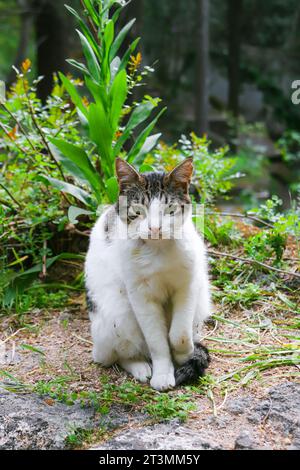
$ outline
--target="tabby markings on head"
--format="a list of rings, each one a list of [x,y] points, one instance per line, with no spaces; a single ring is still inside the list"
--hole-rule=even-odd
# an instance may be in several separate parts
[[[160,172],[156,172],[140,174],[130,165],[119,157],[116,161],[116,169],[120,190],[120,196],[125,196],[127,199],[127,209],[133,204],[140,204],[144,206],[149,207],[152,201],[156,198],[160,200],[164,205],[175,203],[180,205],[183,212],[184,206],[191,203],[189,195],[189,187],[193,169],[192,158],[187,158],[170,173]],[[118,200],[116,207],[118,215],[120,212],[120,204]],[[131,222],[129,216],[127,222]]]

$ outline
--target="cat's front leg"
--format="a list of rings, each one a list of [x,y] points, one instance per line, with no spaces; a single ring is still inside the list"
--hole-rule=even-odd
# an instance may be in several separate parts
[[[168,341],[168,333],[163,308],[157,302],[150,300],[148,296],[142,293],[141,287],[129,290],[129,299],[138,322],[142,331],[151,356],[153,372],[150,384],[155,389],[159,391],[164,391],[174,387],[175,383],[174,369]]]
[[[176,292],[173,299],[173,309],[171,325],[169,334],[169,338],[174,360],[179,365],[186,363],[192,356],[194,351],[193,334],[193,322],[195,314],[196,304],[196,296],[192,289],[184,287]]]

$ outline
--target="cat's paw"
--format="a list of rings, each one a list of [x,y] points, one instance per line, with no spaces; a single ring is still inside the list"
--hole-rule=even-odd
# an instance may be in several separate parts
[[[153,375],[153,376],[150,382],[151,387],[158,391],[166,391],[171,389],[175,387],[175,379],[174,372],[170,372],[172,373],[157,375]]]
[[[119,364],[137,380],[140,382],[145,383],[149,380],[152,374],[152,371],[149,363],[145,361],[139,360],[141,361],[135,360],[134,360],[128,359],[130,360],[125,360],[119,361]]]
[[[135,379],[142,383],[146,383],[150,378],[152,374],[152,371],[150,365],[146,362],[138,362],[132,365],[132,372],[131,372]]]

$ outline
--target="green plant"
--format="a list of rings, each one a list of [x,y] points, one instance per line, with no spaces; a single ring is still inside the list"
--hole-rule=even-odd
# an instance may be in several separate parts
[[[287,130],[283,135],[277,142],[277,146],[279,149],[284,160],[288,163],[294,163],[300,160],[300,133],[295,130]]]
[[[94,0],[83,0],[84,7],[83,18],[72,7],[67,7],[77,20],[80,28],[79,35],[87,64],[82,64],[72,60],[68,61],[84,75],[85,83],[90,99],[83,99],[70,79],[60,73],[60,77],[74,104],[83,128],[87,133],[93,145],[89,153],[80,146],[71,144],[67,139],[49,138],[57,159],[76,181],[76,185],[45,176],[52,185],[61,191],[71,195],[93,211],[97,205],[104,201],[116,202],[118,187],[114,171],[114,162],[116,157],[123,153],[127,160],[141,168],[145,157],[156,145],[161,134],[150,135],[164,109],[142,129],[139,128],[150,116],[159,101],[147,96],[139,103],[129,104],[129,98],[132,94],[132,89],[138,85],[149,69],[138,72],[142,62],[141,54],[133,55],[140,38],[133,41],[123,56],[119,56],[120,49],[135,20],[129,22],[116,34],[116,24],[120,14],[126,3],[120,1]],[[72,214],[88,213],[79,208],[72,208]],[[124,146],[134,137],[130,148],[125,153]],[[139,131],[137,136],[133,136],[138,127]]]
[[[284,213],[279,211],[279,210],[282,205],[282,202],[276,195],[257,208],[253,209],[248,213],[259,217],[263,220],[269,222],[269,229],[256,236],[251,243],[250,240],[248,251],[254,253],[256,243],[257,241],[257,250],[258,256],[263,255],[266,259],[272,252],[275,254],[277,263],[281,261],[285,249],[288,235],[294,237],[298,253],[300,253],[299,241],[300,233],[300,207],[298,199],[293,201],[290,209]],[[264,246],[266,247],[265,254],[263,254]]]
[[[248,238],[248,239],[245,243],[245,252],[253,258],[259,261],[263,261],[271,259],[275,255],[274,264],[277,264],[281,262],[286,247],[287,237],[285,234],[275,230],[263,230],[257,234]]]
[[[17,74],[16,82],[5,96],[1,96],[0,103],[0,233],[1,240],[0,251],[0,305],[6,308],[18,304],[18,310],[23,311],[29,299],[27,295],[20,297],[34,279],[40,276],[44,277],[54,258],[53,247],[57,239],[67,228],[68,220],[65,207],[68,202],[67,195],[63,197],[40,182],[43,175],[51,175],[56,178],[60,176],[66,179],[60,164],[56,159],[47,143],[49,136],[68,135],[69,140],[75,142],[79,140],[77,114],[71,108],[68,95],[56,77],[53,90],[44,106],[36,95],[37,80],[31,80],[30,60],[26,60]],[[83,145],[89,144],[82,138]]]
[[[226,198],[233,186],[234,180],[242,175],[234,170],[236,159],[228,156],[228,147],[220,148],[214,151],[210,148],[211,143],[206,136],[201,137],[197,137],[195,133],[191,133],[190,137],[182,136],[178,144],[171,146],[161,143],[157,150],[151,153],[144,162],[148,165],[155,166],[160,169],[171,170],[178,162],[187,157],[193,157],[194,171],[193,183],[195,190],[195,197],[197,201],[207,205],[211,205],[218,198],[222,197]]]
[[[183,394],[179,394],[172,397],[166,394],[161,394],[153,397],[153,401],[145,406],[145,410],[152,416],[157,420],[168,420],[177,418],[184,422],[188,418],[189,412],[194,411],[196,408],[195,404],[191,401],[192,395],[188,393]]]
[[[71,449],[79,448],[85,443],[91,444],[93,442],[93,438],[97,438],[98,440],[99,441],[105,432],[105,429],[100,428],[96,429],[92,429],[74,428],[75,429],[71,429],[65,440],[67,447]]]
[[[224,285],[222,295],[215,295],[216,299],[218,297],[224,300],[222,302],[227,302],[233,304],[238,304],[248,306],[253,306],[256,300],[260,299],[262,290],[260,286],[256,284],[252,283],[245,283],[242,287],[238,286],[231,282]]]
[[[127,381],[117,385],[106,381],[105,376],[101,377],[101,391],[70,391],[70,384],[73,378],[69,376],[62,376],[49,381],[38,381],[34,386],[34,391],[40,395],[49,397],[63,402],[68,405],[71,405],[78,401],[83,406],[92,406],[99,413],[104,414],[108,413],[112,404],[117,403],[125,407],[133,407],[145,412],[157,421],[178,418],[183,421],[188,418],[188,413],[195,409],[192,399],[192,394],[188,391],[185,393],[175,394],[169,393],[159,393],[150,388],[134,382]],[[75,436],[72,437],[76,441]]]

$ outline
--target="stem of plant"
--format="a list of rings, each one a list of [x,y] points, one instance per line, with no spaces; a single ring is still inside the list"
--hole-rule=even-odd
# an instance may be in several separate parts
[[[19,208],[23,207],[21,205],[15,198],[7,188],[1,183],[0,184],[0,185],[2,188],[9,196],[14,202],[14,203],[18,205]]]
[[[278,268],[273,267],[259,261],[239,257],[234,255],[230,255],[226,253],[217,252],[213,250],[208,250],[208,253],[212,255],[213,256],[221,258],[221,257],[225,257],[230,258],[234,260],[241,261],[247,264],[255,264],[260,266],[266,269],[286,275],[293,276],[299,278],[300,278],[300,274],[295,273],[293,272],[282,270]]]
[[[20,122],[19,122],[11,111],[6,107],[4,103],[1,102],[1,105],[4,109],[10,116],[15,122],[18,126],[28,142],[28,143],[34,152],[36,152],[37,151],[29,138],[27,133]]]

